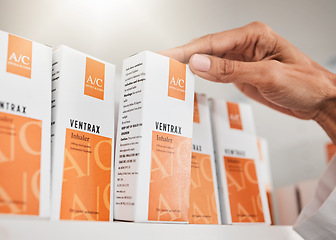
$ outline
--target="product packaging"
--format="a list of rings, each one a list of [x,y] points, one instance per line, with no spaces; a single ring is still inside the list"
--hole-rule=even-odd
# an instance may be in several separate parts
[[[115,66],[65,46],[60,46],[53,52],[52,119],[52,198],[51,219],[113,221],[112,195],[113,189],[113,173],[112,168],[114,125],[114,88]]]
[[[300,209],[300,203],[298,197],[298,193],[297,189],[295,185],[289,185],[277,189],[276,192],[277,204],[277,208],[278,224],[281,225],[293,225],[296,221],[299,215]]]
[[[116,149],[115,214],[115,219],[120,220],[140,222],[177,222],[188,223],[190,178],[194,92],[194,76],[186,65],[161,55],[150,52],[144,51],[125,60],[123,64],[121,95]]]
[[[327,163],[329,163],[332,159],[333,157],[336,153],[336,145],[332,142],[330,142],[325,145],[325,146],[327,158]]]
[[[208,98],[203,94],[199,94],[195,93],[194,104],[194,116],[192,144],[191,180],[190,191],[189,223],[194,224],[221,224],[221,216],[219,202],[217,179],[212,134],[209,105]]]
[[[4,32],[0,31],[0,213],[10,214],[31,215],[45,218],[49,216],[50,208],[50,138],[51,106],[51,71],[52,49],[44,45]]]
[[[227,102],[223,100],[218,100],[214,99],[211,102],[214,140],[215,146],[217,169],[219,180],[219,191],[222,215],[222,222],[225,224],[250,223],[263,223],[270,224],[270,218],[265,187],[260,177],[259,155],[251,107],[247,104]]]
[[[308,204],[313,198],[316,191],[316,188],[318,183],[318,179],[310,179],[312,180],[307,180],[298,182],[296,185],[296,186],[298,193],[299,200],[300,212],[304,207],[308,205]]]
[[[258,136],[257,140],[260,168],[260,176],[262,180],[263,184],[264,183],[267,196],[269,210],[271,218],[271,223],[273,224],[274,223],[273,204],[273,187],[271,173],[270,163],[268,147],[268,143],[266,139]]]

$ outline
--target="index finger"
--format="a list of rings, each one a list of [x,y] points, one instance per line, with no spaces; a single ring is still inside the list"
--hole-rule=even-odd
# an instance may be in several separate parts
[[[219,57],[223,57],[228,51],[233,50],[243,42],[246,38],[245,36],[250,32],[246,31],[242,28],[239,28],[212,34],[209,34],[202,37],[194,40],[187,44],[160,52],[158,53],[167,56],[176,60],[184,63],[188,63],[192,55],[196,54],[204,54],[213,55]]]

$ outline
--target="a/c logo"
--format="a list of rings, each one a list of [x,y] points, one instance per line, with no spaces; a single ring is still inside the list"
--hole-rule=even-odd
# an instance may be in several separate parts
[[[184,88],[185,84],[185,80],[183,79],[177,78],[179,77],[175,78],[173,76],[170,82],[170,84],[172,84],[176,86],[179,86],[180,88]]]
[[[9,34],[8,37],[8,44],[7,67],[7,72],[22,76],[27,78],[31,78],[32,56],[32,42],[28,40]]]
[[[239,114],[230,114],[230,119],[231,121],[240,123],[241,119],[240,121],[240,117]]]
[[[105,69],[105,64],[87,57],[86,60],[85,81],[84,90],[84,94],[101,100],[104,100],[104,91]]]
[[[103,86],[103,80],[99,78],[92,78],[92,76],[89,76],[88,80],[87,78],[87,83],[98,86],[100,88],[104,87]]]
[[[24,56],[20,54],[18,58],[15,53],[14,51],[9,58],[9,61],[13,61],[17,63],[22,63],[24,65],[29,65],[30,63],[30,57],[26,56]]]
[[[229,120],[230,128],[241,130],[243,130],[243,128],[241,116],[239,106],[237,103],[227,102],[227,107]]]
[[[168,89],[168,96],[174,98],[184,101],[185,101],[186,80],[186,65],[177,61],[170,59],[169,64],[169,68]]]

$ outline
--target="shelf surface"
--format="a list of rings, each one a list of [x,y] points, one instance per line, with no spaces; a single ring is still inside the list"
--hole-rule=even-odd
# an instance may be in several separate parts
[[[128,240],[135,239],[158,240],[156,239],[164,240],[211,239],[247,239],[252,240],[256,239],[261,240],[304,240],[289,226],[243,225],[236,226],[220,225],[202,225],[170,224],[140,223],[108,222],[95,222],[73,221],[53,221],[30,219],[19,219],[11,218],[9,219],[0,219],[0,240],[20,240],[24,239],[45,240],[45,239],[52,240],[60,239],[64,240],[71,239],[91,240],[108,239]]]

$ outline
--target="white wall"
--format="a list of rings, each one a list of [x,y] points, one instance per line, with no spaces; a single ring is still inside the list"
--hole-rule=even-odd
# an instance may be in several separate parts
[[[123,59],[135,53],[145,50],[159,51],[185,43],[192,39],[212,32],[216,32],[243,25],[256,20],[265,22],[275,30],[320,64],[326,66],[336,54],[335,46],[336,32],[334,25],[336,21],[336,1],[332,0],[259,0],[255,1],[245,0],[166,0],[30,0],[0,0],[0,29],[7,31],[53,46],[64,44],[118,65],[119,70]],[[281,186],[293,182],[306,179],[314,178],[320,175],[325,165],[325,155],[323,145],[329,139],[314,122],[297,120],[270,110],[256,103],[252,103],[254,109],[258,134],[269,140],[272,170],[275,186]],[[206,93],[210,96],[232,100],[249,101],[232,86],[207,82],[199,79],[196,86],[197,91]]]

